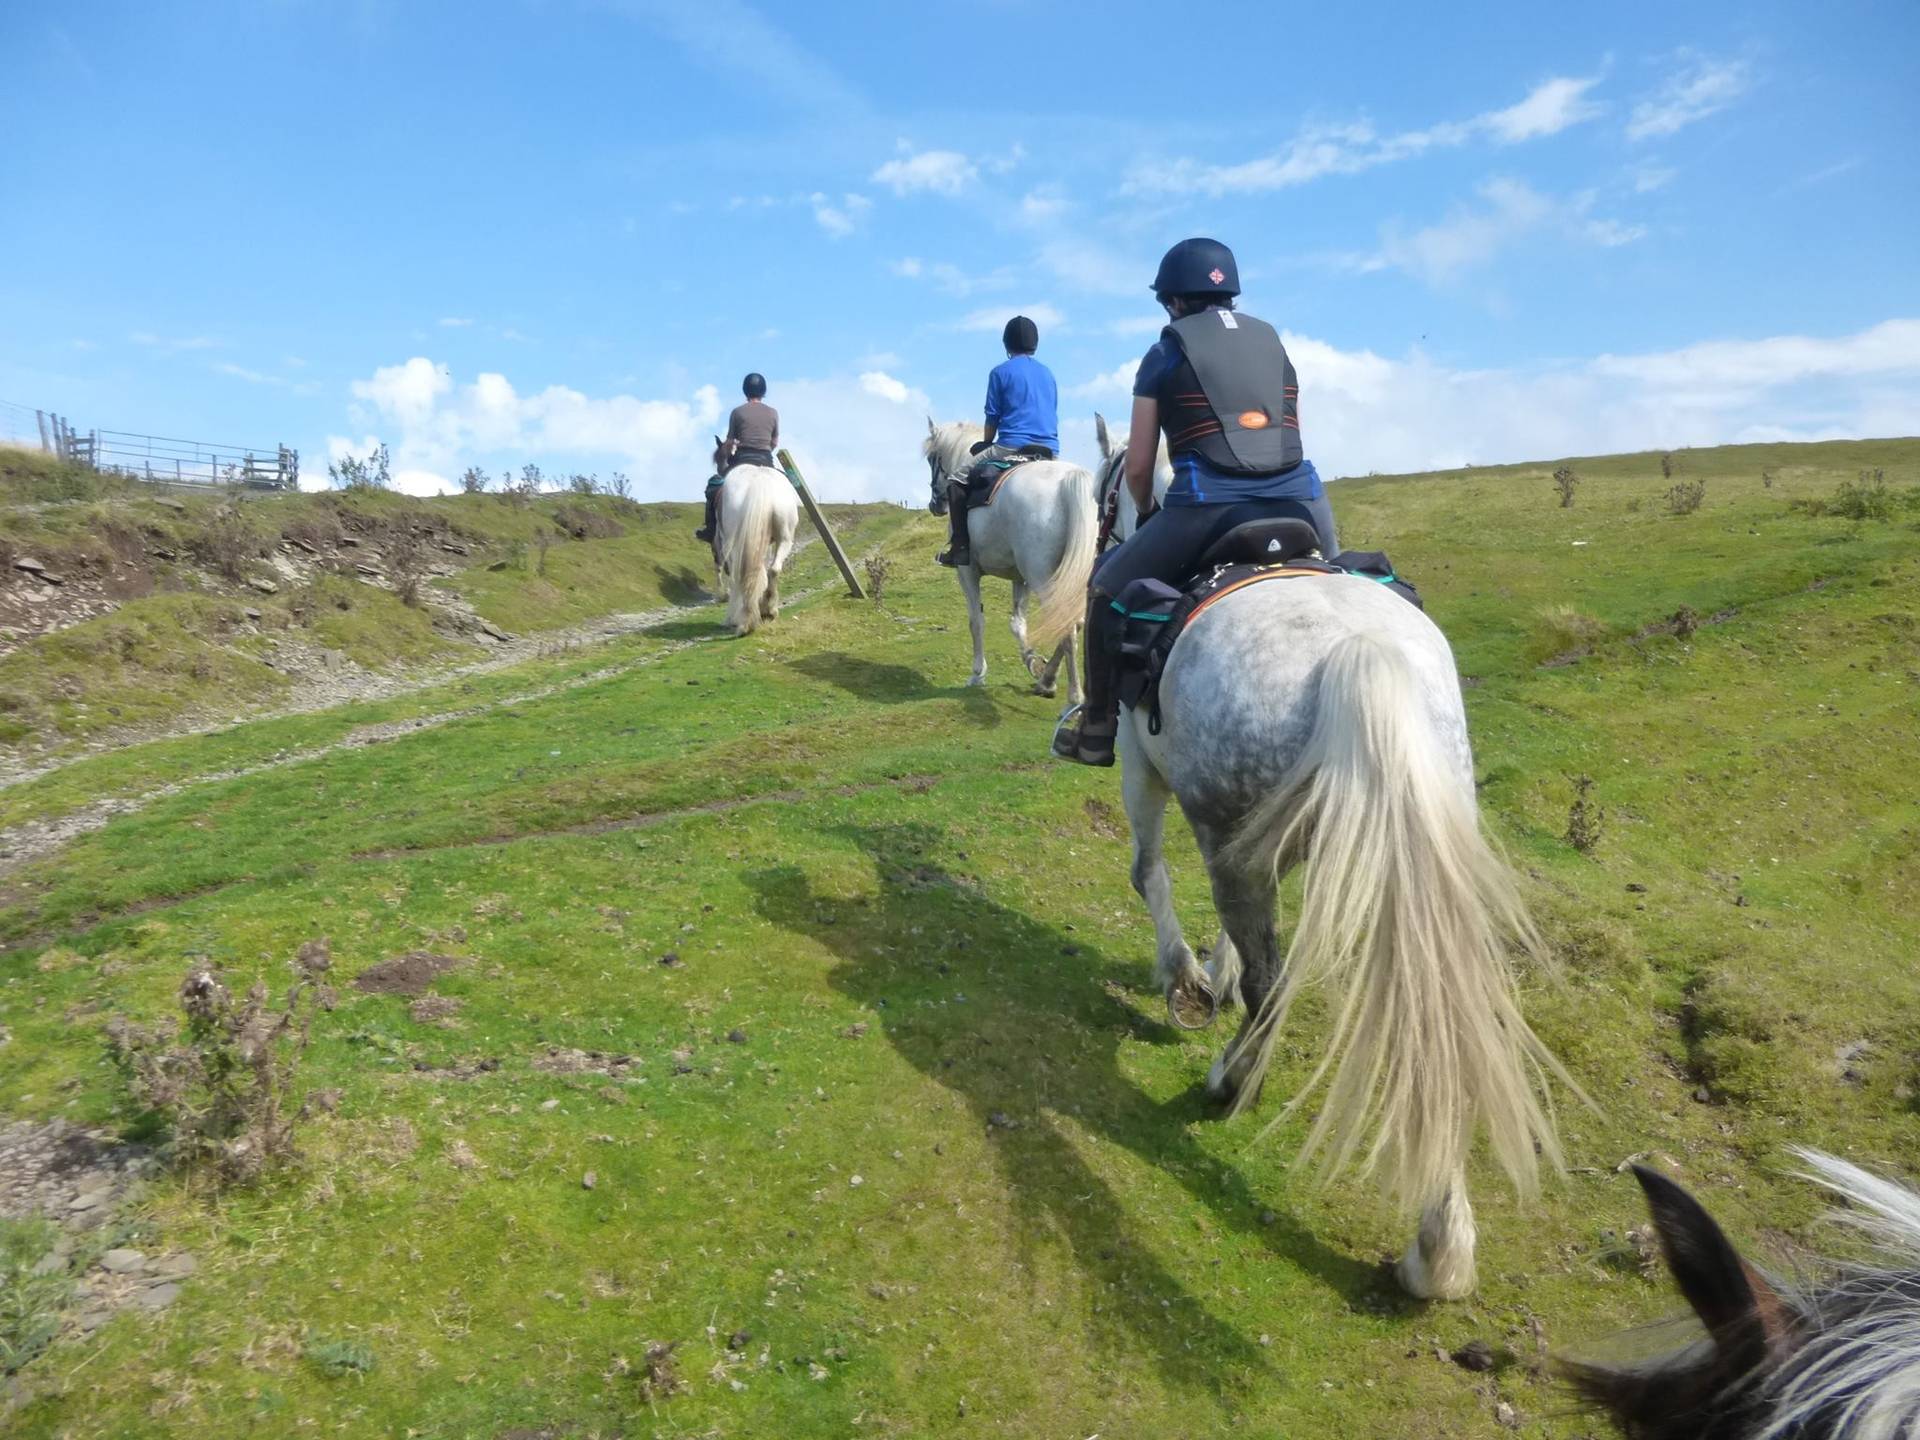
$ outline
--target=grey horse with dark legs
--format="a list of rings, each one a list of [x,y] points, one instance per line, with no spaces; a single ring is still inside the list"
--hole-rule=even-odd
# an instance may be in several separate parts
[[[1237,1113],[1255,1103],[1294,999],[1309,985],[1331,991],[1330,1047],[1286,1112],[1317,1094],[1320,1108],[1301,1156],[1378,1173],[1394,1193],[1422,1210],[1418,1234],[1396,1270],[1403,1287],[1418,1297],[1457,1298],[1473,1289],[1475,1233],[1464,1168],[1475,1135],[1486,1133],[1494,1156],[1523,1192],[1535,1183],[1539,1158],[1561,1163],[1543,1091],[1544,1076],[1563,1073],[1520,1016],[1508,946],[1544,964],[1544,951],[1505,866],[1480,832],[1465,719],[1451,648],[1423,612],[1370,580],[1340,575],[1268,581],[1228,594],[1196,619],[1174,646],[1161,683],[1159,733],[1142,713],[1123,712],[1117,740],[1134,849],[1131,880],[1153,914],[1158,978],[1175,1021],[1191,1027],[1210,1021],[1220,997],[1240,998],[1245,1019],[1208,1073],[1208,1091]],[[1161,849],[1168,797],[1178,798],[1206,862],[1222,933],[1208,973],[1183,938]],[[1304,908],[1284,954],[1275,931],[1279,880],[1295,866],[1304,867]]]

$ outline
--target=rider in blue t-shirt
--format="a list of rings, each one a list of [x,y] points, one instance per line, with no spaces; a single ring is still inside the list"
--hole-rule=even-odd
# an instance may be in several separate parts
[[[985,437],[973,450],[975,464],[1021,456],[1054,459],[1058,451],[1057,383],[1049,368],[1034,358],[1039,338],[1037,325],[1028,317],[1016,316],[1005,325],[1002,341],[1008,357],[990,373],[984,413]],[[958,568],[971,563],[967,521],[966,476],[949,478],[950,547],[935,558],[940,564]]]

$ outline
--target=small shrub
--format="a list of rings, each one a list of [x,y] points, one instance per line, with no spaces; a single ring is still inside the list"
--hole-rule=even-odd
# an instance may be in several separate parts
[[[502,559],[499,568],[526,571],[528,545],[524,540],[514,539],[507,543]]]
[[[338,462],[329,462],[328,472],[334,488],[351,491],[387,490],[391,487],[390,459],[388,447],[382,442],[365,460],[347,454]]]
[[[1588,654],[1607,635],[1607,626],[1598,618],[1566,605],[1545,608],[1537,614],[1531,627],[1528,648],[1531,657],[1538,663],[1565,663]]]
[[[553,518],[556,524],[574,540],[616,537],[625,534],[624,527],[610,517],[591,508],[561,505],[555,509]]]
[[[1704,479],[1676,483],[1667,490],[1665,498],[1669,513],[1680,515],[1690,514],[1698,510],[1703,502],[1706,488]]]
[[[869,596],[877,606],[881,603],[886,585],[891,575],[892,565],[888,557],[878,552],[871,552],[864,557],[863,566],[867,577]]]
[[[1574,496],[1580,482],[1579,478],[1570,467],[1560,466],[1552,475],[1560,500],[1561,508],[1571,508],[1574,502]]]
[[[1691,607],[1683,605],[1675,612],[1670,621],[1672,632],[1678,639],[1685,640],[1691,638],[1698,628],[1699,618],[1697,614]]]
[[[570,492],[578,495],[589,496],[600,493],[600,486],[597,475],[588,475],[576,473],[568,477],[567,487]]]
[[[1770,490],[1773,486],[1775,481],[1775,472],[1770,467],[1762,470],[1762,478],[1763,487]]]
[[[1674,466],[1673,456],[1671,452],[1663,452],[1660,462],[1663,479],[1672,480]]]
[[[187,539],[187,549],[194,558],[232,583],[240,583],[245,577],[247,565],[262,553],[263,547],[260,536],[234,506],[222,506],[213,513],[202,530]]]
[[[622,500],[630,500],[632,496],[632,482],[624,472],[615,471],[611,473],[606,486],[607,493]]]
[[[1565,838],[1572,847],[1583,854],[1590,854],[1598,843],[1601,835],[1604,812],[1592,798],[1593,780],[1583,774],[1575,779],[1575,798],[1570,808],[1568,825]]]
[[[45,1221],[0,1220],[0,1377],[16,1373],[46,1349],[59,1331],[61,1313],[72,1297],[73,1285],[64,1265],[44,1274],[34,1274],[36,1265],[51,1251],[54,1229]]]
[[[411,525],[402,520],[391,530],[385,550],[387,562],[397,597],[407,606],[416,607],[420,604],[424,565],[420,542]]]
[[[303,1349],[302,1356],[324,1374],[334,1377],[369,1374],[375,1367],[375,1356],[370,1346],[360,1340],[309,1340]]]
[[[478,494],[486,492],[490,479],[483,470],[474,466],[469,466],[459,478],[462,494]]]
[[[169,1122],[173,1159],[188,1167],[204,1167],[218,1183],[247,1183],[294,1157],[295,1111],[289,1093],[309,1040],[315,1013],[333,1008],[336,996],[325,980],[332,961],[327,940],[318,939],[302,944],[293,963],[295,979],[280,1008],[272,1007],[267,984],[258,981],[239,1002],[209,968],[197,967],[188,973],[178,993],[185,1026],[165,1021],[146,1027],[117,1017],[106,1030],[110,1049],[140,1104]]]

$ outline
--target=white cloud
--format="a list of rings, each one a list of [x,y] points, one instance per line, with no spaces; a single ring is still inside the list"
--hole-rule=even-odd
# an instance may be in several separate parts
[[[470,317],[454,317],[450,316],[438,319],[437,324],[443,328],[464,328],[473,326],[476,322]]]
[[[472,463],[491,470],[537,463],[555,480],[570,470],[626,470],[642,499],[684,499],[696,496],[709,470],[712,432],[725,415],[721,398],[713,385],[673,398],[644,398],[630,394],[591,395],[561,384],[523,395],[502,373],[483,373],[466,383],[423,356],[382,368],[352,386],[356,440],[332,434],[325,445],[328,456],[365,455],[384,438],[390,445],[396,487],[428,494]],[[926,394],[891,375],[882,364],[870,363],[858,374],[778,382],[770,398],[781,412],[783,442],[792,448],[817,495],[834,499],[924,498],[924,468],[917,449],[934,402]]]
[[[1595,118],[1603,108],[1587,97],[1587,92],[1598,83],[1598,76],[1583,78],[1557,77],[1542,83],[1521,101],[1508,108],[1487,113],[1473,123],[1484,129],[1498,141],[1510,144],[1552,135],[1573,125]]]
[[[856,193],[845,194],[836,206],[824,193],[815,192],[809,198],[815,220],[829,235],[839,238],[852,234],[871,207],[871,201],[864,196]]]
[[[870,177],[874,183],[888,186],[897,195],[902,196],[921,191],[950,196],[957,195],[978,178],[978,166],[964,154],[949,150],[914,151],[902,141],[900,156],[881,165]]]
[[[971,274],[948,262],[926,262],[917,257],[905,257],[890,263],[889,268],[892,273],[903,278],[916,279],[927,278],[946,294],[960,297],[1003,289],[1013,282],[1016,274],[1012,266],[1005,266],[982,275]]]
[[[1622,246],[1644,236],[1644,227],[1589,215],[1597,193],[1586,191],[1562,201],[1536,191],[1522,181],[1498,176],[1477,187],[1478,203],[1459,205],[1443,220],[1410,231],[1395,221],[1384,227],[1378,250],[1346,260],[1350,267],[1365,272],[1399,268],[1436,287],[1452,282],[1465,272],[1480,267],[1527,235],[1550,228],[1575,239],[1606,247]]]
[[[870,370],[859,375],[859,383],[863,392],[899,404],[906,403],[911,393],[909,387],[899,380],[881,370]]]
[[[1129,397],[1140,365],[1139,359],[1135,358],[1124,362],[1112,370],[1070,387],[1067,393],[1076,398],[1100,401]]]
[[[1666,352],[1600,356],[1582,363],[1486,370],[1456,370],[1435,363],[1417,352],[1395,361],[1368,351],[1342,351],[1313,337],[1284,336],[1301,378],[1301,422],[1309,453],[1326,475],[1417,470],[1679,446],[1920,433],[1920,319],[1899,319],[1841,338],[1787,336],[1751,341],[1711,341]]]
[[[1646,164],[1635,169],[1632,176],[1633,189],[1637,194],[1651,193],[1664,188],[1676,178],[1678,173],[1675,169],[1655,164]]]
[[[1631,141],[1666,136],[1727,107],[1751,86],[1751,68],[1742,60],[1723,61],[1697,56],[1686,56],[1687,63],[1665,82],[1657,94],[1634,105],[1625,134]]]
[[[1505,145],[1548,136],[1599,115],[1601,107],[1586,97],[1599,78],[1554,77],[1540,84],[1518,103],[1461,121],[1443,122],[1424,129],[1381,135],[1365,122],[1308,127],[1274,153],[1233,165],[1204,164],[1188,159],[1142,163],[1132,170],[1121,188],[1124,194],[1201,194],[1213,197],[1285,189],[1332,175],[1351,174],[1416,157],[1434,149],[1455,148],[1483,136]]]
[[[916,257],[904,257],[891,263],[889,268],[893,274],[907,278],[917,278],[922,275],[924,268],[923,262]]]
[[[998,333],[1015,314],[1027,315],[1044,332],[1065,327],[1066,316],[1052,305],[1045,302],[1039,302],[1022,307],[989,307],[975,310],[958,321],[954,327],[961,331]]]
[[[1019,217],[1023,223],[1031,225],[1052,223],[1064,217],[1069,207],[1066,199],[1056,188],[1042,187],[1028,192],[1022,197],[1019,208]]]

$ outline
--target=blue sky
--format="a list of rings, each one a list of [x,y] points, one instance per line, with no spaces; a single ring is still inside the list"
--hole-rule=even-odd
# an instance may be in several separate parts
[[[63,411],[78,425],[299,447],[311,481],[332,454],[385,439],[409,488],[430,489],[469,464],[630,473],[648,498],[698,493],[710,433],[748,368],[763,370],[815,488],[835,497],[921,497],[924,416],[975,415],[1006,316],[1032,313],[1061,384],[1068,453],[1088,458],[1093,410],[1124,414],[1131,370],[1158,324],[1147,286],[1160,251],[1186,234],[1216,234],[1239,253],[1249,310],[1283,328],[1300,370],[1306,444],[1329,474],[1760,438],[1920,432],[1920,7],[1910,4],[1495,7],[1005,3],[752,7],[734,0],[49,5],[15,0],[0,9],[0,126],[11,172],[0,222],[0,400]]]

